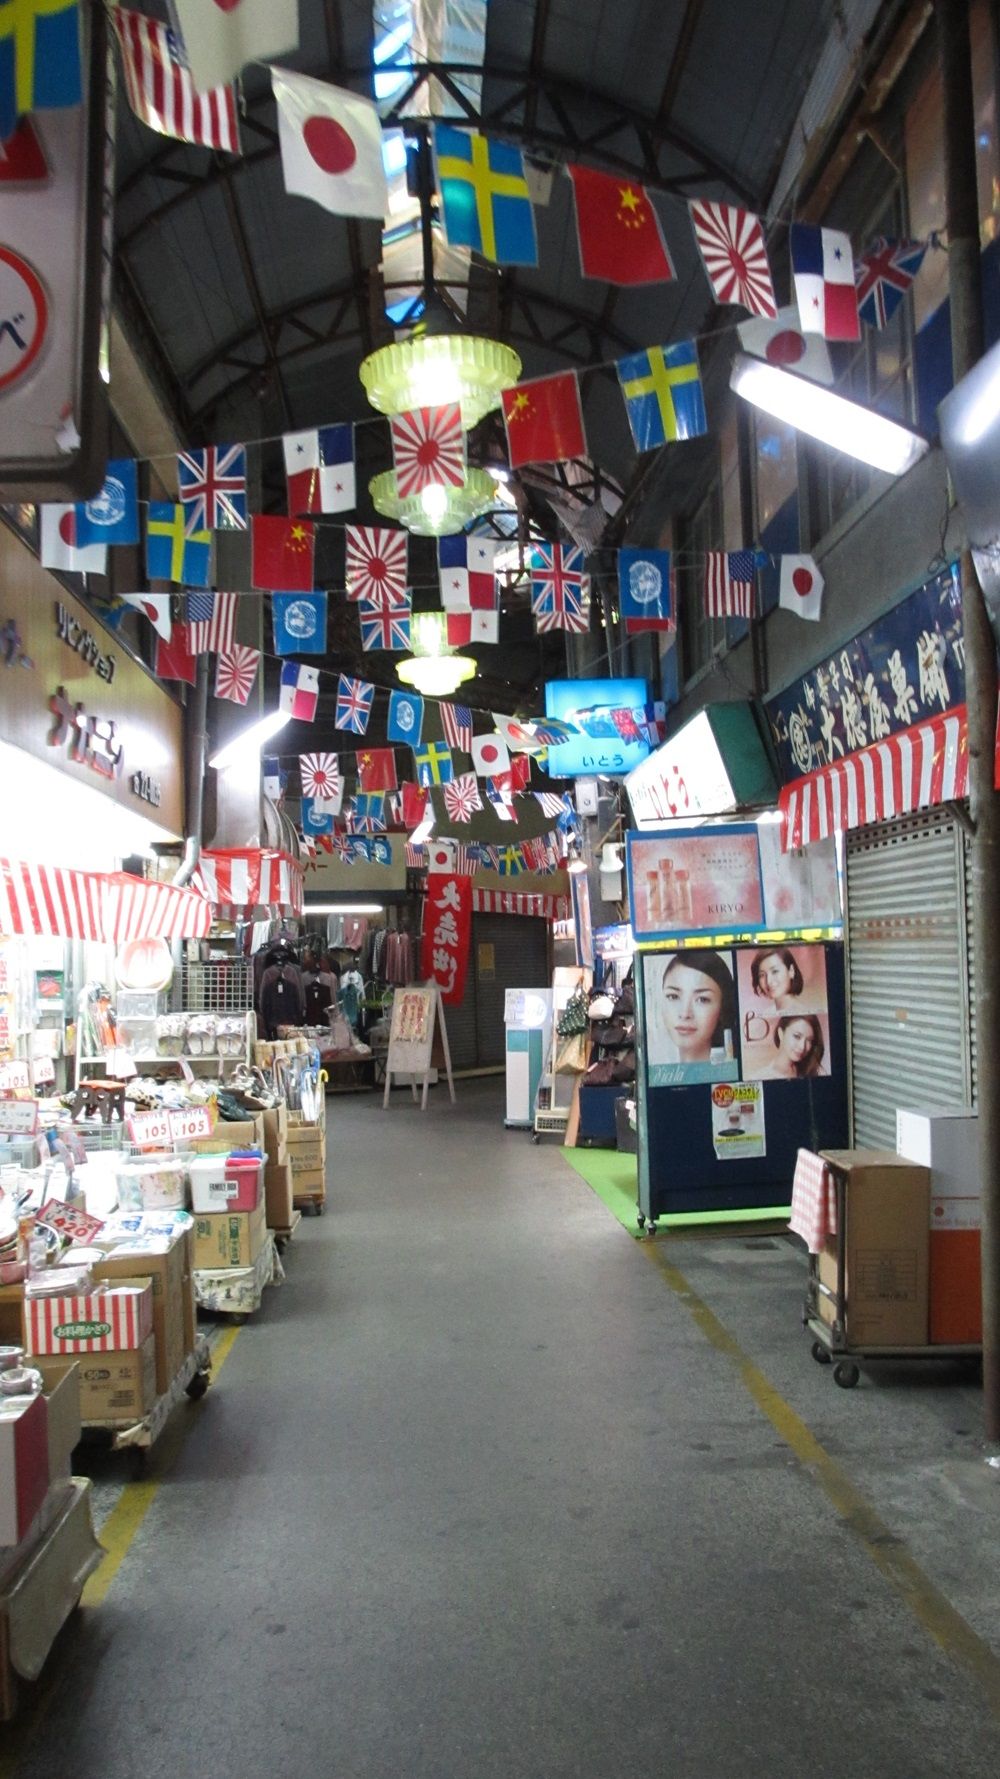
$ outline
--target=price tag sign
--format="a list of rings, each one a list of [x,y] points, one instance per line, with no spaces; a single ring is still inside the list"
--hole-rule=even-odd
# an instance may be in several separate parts
[[[211,1117],[206,1106],[171,1112],[169,1116],[171,1135],[174,1141],[181,1141],[210,1136],[212,1128]]]
[[[53,1228],[75,1245],[86,1245],[94,1240],[105,1227],[103,1221],[88,1215],[76,1207],[56,1199],[50,1199],[45,1202],[38,1214],[39,1220]]]
[[[38,1128],[38,1103],[34,1100],[2,1100],[0,1104],[0,1131],[22,1135],[35,1135]]]
[[[149,1147],[168,1144],[172,1137],[170,1116],[167,1112],[147,1111],[133,1114],[126,1122],[131,1141],[138,1146]]]
[[[36,1089],[41,1086],[53,1083],[55,1079],[54,1061],[50,1058],[39,1058],[30,1066],[33,1079],[33,1085]]]
[[[31,1084],[30,1079],[28,1062],[24,1060],[15,1060],[0,1063],[0,1093],[15,1092],[21,1089],[29,1089]]]

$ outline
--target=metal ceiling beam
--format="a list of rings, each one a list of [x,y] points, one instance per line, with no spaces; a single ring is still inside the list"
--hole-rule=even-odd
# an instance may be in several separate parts
[[[700,143],[664,121],[659,113],[649,116],[577,84],[541,72],[538,76],[486,67],[485,77],[492,87],[505,89],[503,98],[478,109],[455,87],[467,123],[532,148],[548,148],[559,154],[583,156],[644,182],[650,188],[679,194],[706,180],[722,185],[729,194],[756,208],[762,196],[749,188],[736,169],[723,163]],[[158,177],[188,181],[122,235],[117,246],[125,250],[151,226],[231,174],[239,174],[279,153],[276,133],[261,122],[259,114],[273,104],[269,93],[252,102],[243,124],[267,136],[264,145],[237,159],[217,155],[209,171],[201,176],[175,164],[178,155],[198,153],[174,142],[155,152],[122,183],[118,196],[123,203],[144,179]],[[437,78],[447,86],[449,74],[484,74],[479,66],[435,62],[420,65],[405,92],[383,119],[385,126],[427,121],[407,114],[406,106],[427,80]],[[665,170],[664,149],[690,163],[688,171]],[[632,138],[629,152],[608,149],[604,144],[614,134]],[[560,127],[554,128],[537,123],[537,112],[546,106]],[[342,85],[365,76],[362,71],[337,74]]]
[[[236,245],[247,290],[256,320],[256,329],[264,346],[267,362],[273,374],[275,389],[286,426],[292,425],[292,411],[271,332],[271,327],[257,279],[252,257],[236,195],[233,189],[231,172],[226,169],[222,187],[223,197]]]
[[[666,78],[657,112],[656,126],[667,128],[669,124],[687,62],[703,9],[704,0],[688,0]]]

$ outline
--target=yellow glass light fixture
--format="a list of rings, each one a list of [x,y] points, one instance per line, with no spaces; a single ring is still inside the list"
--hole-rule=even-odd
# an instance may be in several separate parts
[[[502,392],[517,383],[521,373],[521,360],[515,350],[499,342],[458,332],[423,331],[406,341],[389,344],[366,357],[358,373],[371,405],[386,416],[457,401],[461,404],[463,430],[468,431],[499,405]]]
[[[369,490],[375,509],[384,516],[400,523],[415,534],[430,536],[454,535],[460,532],[474,519],[496,505],[496,482],[486,471],[470,467],[461,486],[446,486],[441,483],[433,483],[417,494],[399,497],[395,473],[389,470],[370,479]]]
[[[446,697],[454,693],[463,682],[474,677],[479,667],[474,658],[453,652],[447,641],[447,615],[441,612],[422,612],[414,614],[411,620],[411,639],[413,656],[397,664],[396,671],[402,681],[427,697]]]

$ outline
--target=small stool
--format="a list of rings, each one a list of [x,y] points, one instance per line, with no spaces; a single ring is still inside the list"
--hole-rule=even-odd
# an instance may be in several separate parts
[[[126,1084],[123,1080],[82,1080],[76,1091],[71,1107],[72,1119],[98,1117],[104,1125],[110,1124],[115,1116],[123,1123],[125,1119],[125,1100]]]

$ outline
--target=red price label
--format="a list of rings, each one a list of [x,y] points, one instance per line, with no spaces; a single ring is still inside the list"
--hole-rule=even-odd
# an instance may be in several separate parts
[[[212,1129],[211,1117],[206,1107],[200,1107],[187,1110],[170,1112],[170,1129],[174,1142],[209,1136]]]
[[[170,1114],[163,1112],[146,1111],[134,1114],[127,1121],[129,1135],[132,1142],[139,1146],[154,1146],[169,1143],[171,1139],[171,1129]]]

